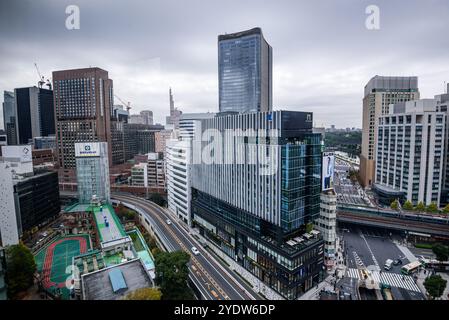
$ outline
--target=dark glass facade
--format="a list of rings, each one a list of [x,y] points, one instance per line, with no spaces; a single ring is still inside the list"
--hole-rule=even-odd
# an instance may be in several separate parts
[[[14,92],[4,91],[3,113],[4,129],[7,136],[7,141],[8,145],[17,145],[17,133],[16,120],[15,99]]]
[[[19,234],[21,234],[25,231],[30,230],[34,227],[38,226],[50,220],[58,215],[60,211],[58,176],[57,172],[47,172],[45,173],[37,174],[19,181],[14,185],[14,194],[17,214],[20,219],[18,219],[19,225]]]
[[[222,35],[218,37],[219,92],[219,108],[220,112],[249,112],[268,111],[272,110],[272,48],[264,38],[260,27],[249,30],[232,34]]]
[[[33,137],[55,135],[55,125],[53,101],[53,91],[41,88],[33,87],[21,88],[15,89],[15,98],[17,134],[17,144],[28,144]]]
[[[321,171],[321,134],[312,132],[312,114],[303,112],[275,111],[264,113],[246,113],[234,115],[222,115],[212,119],[202,120],[201,131],[215,129],[223,134],[230,130],[239,135],[237,139],[223,141],[223,150],[250,149],[250,145],[262,146],[262,150],[276,150],[274,154],[279,165],[274,171],[266,175],[257,170],[261,163],[205,164],[192,164],[192,192],[191,211],[193,224],[199,229],[200,233],[248,271],[287,299],[296,299],[320,280],[324,258],[324,243],[318,234],[311,236],[306,231],[307,225],[317,219],[320,213]],[[245,136],[245,131],[257,130],[256,136]],[[265,132],[270,129],[277,133],[266,137]],[[225,150],[223,158],[227,157]]]

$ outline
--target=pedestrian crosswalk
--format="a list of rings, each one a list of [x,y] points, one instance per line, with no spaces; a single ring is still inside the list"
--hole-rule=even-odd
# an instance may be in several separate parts
[[[355,251],[352,252],[355,260],[358,266],[359,265],[361,267],[365,266],[364,265],[363,261],[361,259]]]
[[[370,273],[374,281],[394,287],[404,288],[404,289],[417,292],[422,292],[411,276],[404,276],[400,274],[392,273],[388,272],[370,271]],[[347,277],[362,279],[362,276],[359,270],[360,269],[350,268],[347,271]]]

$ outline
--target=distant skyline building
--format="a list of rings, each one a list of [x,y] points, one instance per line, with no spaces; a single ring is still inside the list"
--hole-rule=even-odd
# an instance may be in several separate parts
[[[376,149],[378,129],[378,121],[379,117],[389,113],[389,104],[404,102],[419,99],[418,78],[414,76],[410,77],[388,77],[376,75],[368,82],[364,89],[362,124],[362,140],[360,160],[360,176],[364,187],[370,186],[374,181],[375,177],[376,157],[375,153]]]
[[[3,113],[4,129],[7,136],[7,141],[8,145],[14,145],[18,144],[17,139],[16,113],[15,101],[15,97],[14,92],[4,91]]]
[[[55,123],[53,97],[53,91],[47,89],[41,88],[35,87],[19,88],[15,89],[17,137],[18,144],[25,144],[29,142],[29,140],[35,137],[53,135],[55,134]]]
[[[53,76],[54,100],[56,123],[57,152],[60,168],[69,169],[75,168],[76,164],[75,157],[75,142],[106,142],[111,143],[111,119],[114,115],[113,102],[113,82],[108,76],[108,72],[102,69],[94,67],[95,68],[87,68],[68,70],[54,71]],[[112,148],[108,148],[109,164],[113,164],[112,153]]]
[[[312,112],[274,111],[272,112],[244,113],[220,116],[201,120],[201,129],[195,133],[192,170],[192,195],[191,208],[193,224],[210,243],[253,276],[269,290],[273,290],[287,299],[296,299],[320,281],[324,263],[323,242],[318,231],[306,232],[306,225],[313,224],[320,214],[321,169],[321,136],[312,132]],[[222,159],[235,159],[227,162],[214,161],[209,162],[194,160],[202,153],[194,150],[204,150],[211,141],[203,141],[202,135],[210,130],[217,131],[224,137],[230,131],[234,135],[232,139],[225,138],[217,140],[214,149]],[[272,130],[269,137],[265,136],[268,127]]]
[[[173,95],[172,92],[171,88],[169,88],[169,98],[170,116],[167,116],[166,119],[166,124],[168,125],[172,125],[176,130],[179,126],[179,120],[182,113],[178,108],[175,108]]]
[[[272,48],[268,43],[263,36],[261,28],[254,28],[252,29],[230,34],[218,35],[218,62],[219,84],[219,112],[249,112],[272,111]]]
[[[153,125],[153,112],[150,110],[144,110],[140,112],[140,114],[143,118],[144,122],[144,124],[149,125]]]
[[[110,187],[108,145],[106,142],[82,142],[80,143],[75,143],[76,170],[77,174],[78,192],[79,202],[85,204],[91,203],[92,197],[95,196],[101,201],[110,202]]]

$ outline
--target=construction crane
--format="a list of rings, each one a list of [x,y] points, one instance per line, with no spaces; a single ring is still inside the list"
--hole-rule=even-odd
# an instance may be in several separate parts
[[[114,98],[115,97],[122,103],[126,106],[127,113],[128,111],[129,113],[130,108],[131,110],[130,102],[127,102],[127,103],[122,100],[121,98],[114,94]]]
[[[41,88],[44,84],[47,86],[50,91],[52,88],[51,82],[48,78],[46,81],[48,81],[45,83],[44,78],[44,76],[42,76],[39,70],[37,63],[34,63],[36,70],[38,74],[40,80],[38,82],[38,87]]]
[[[34,65],[38,74],[40,80],[38,82],[38,87],[41,88],[43,88],[41,87],[45,84],[44,77],[45,76],[42,76],[39,70],[37,63],[34,63]]]

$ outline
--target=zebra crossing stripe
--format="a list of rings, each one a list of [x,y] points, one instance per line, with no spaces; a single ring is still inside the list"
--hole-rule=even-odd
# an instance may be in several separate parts
[[[377,282],[378,282],[395,287],[403,288],[412,291],[421,292],[420,288],[417,285],[414,281],[413,277],[409,276],[403,276],[399,274],[384,272],[380,273],[377,271],[371,271],[372,278]],[[362,280],[363,280],[361,274],[359,273],[359,269],[349,268],[347,271],[348,276],[352,278],[356,278]]]

